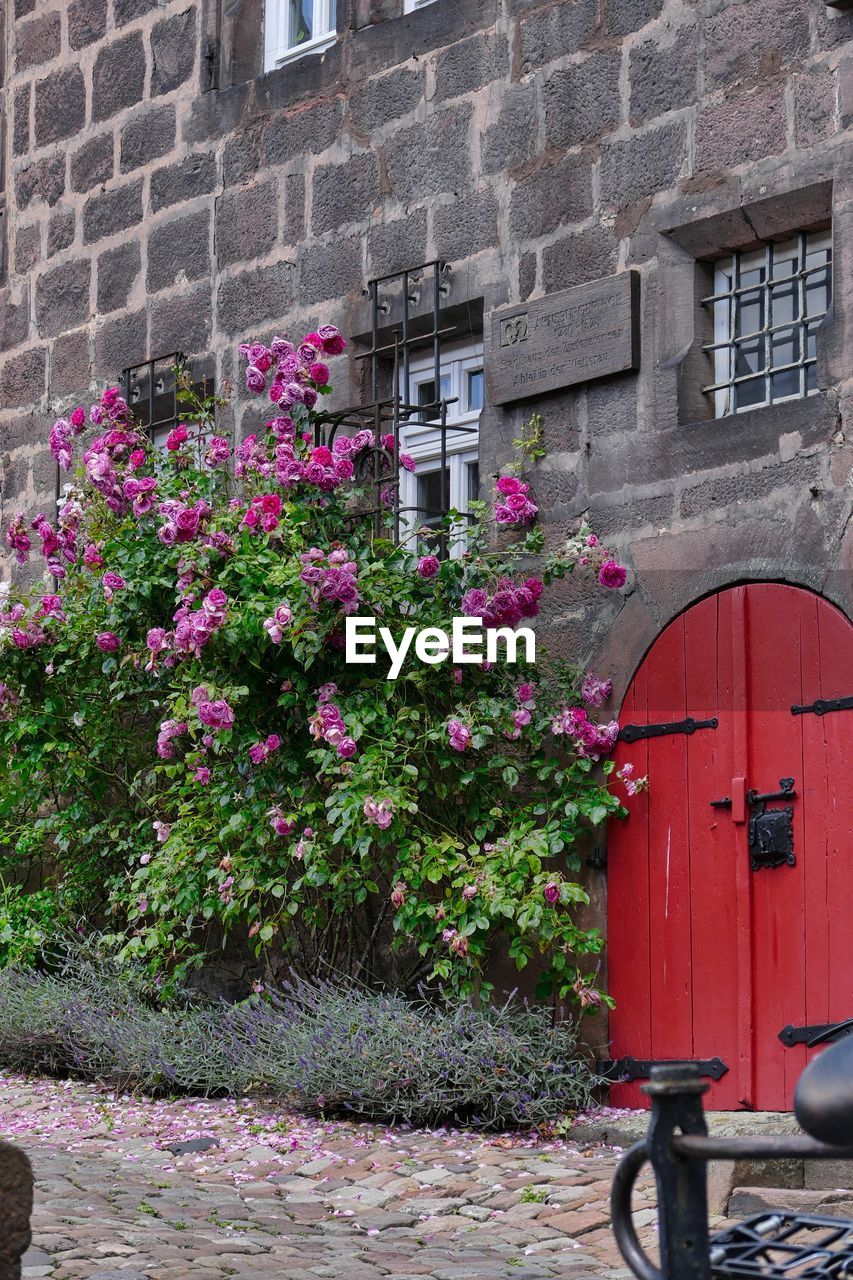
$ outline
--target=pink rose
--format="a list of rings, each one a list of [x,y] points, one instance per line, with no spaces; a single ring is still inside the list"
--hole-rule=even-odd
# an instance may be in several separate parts
[[[166,445],[167,450],[173,452],[178,450],[188,439],[188,432],[185,424],[180,424],[169,433],[167,438]]]
[[[599,570],[598,577],[599,584],[609,589],[619,589],[623,587],[627,579],[627,570],[612,559],[606,559],[602,564]]]

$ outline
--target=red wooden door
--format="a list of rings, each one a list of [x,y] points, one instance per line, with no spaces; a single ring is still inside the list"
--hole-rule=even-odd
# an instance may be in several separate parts
[[[623,726],[677,725],[689,719],[714,724],[619,742],[616,765],[632,762],[637,776],[649,774],[650,790],[631,802],[628,820],[612,824],[608,841],[608,985],[617,1005],[611,1016],[611,1058],[721,1060],[728,1068],[705,1098],[711,1108],[791,1109],[795,1083],[813,1049],[779,1039],[782,1029],[820,1026],[853,1017],[853,709],[811,710],[817,702],[853,698],[853,624],[830,603],[804,589],[764,582],[730,589],[703,600],[669,625],[651,649],[630,686],[620,717]],[[794,799],[766,801],[768,813],[792,806],[794,862],[753,869],[749,819],[762,809],[747,793],[776,793],[784,778],[793,778]],[[614,1086],[611,1100],[615,1106],[646,1106],[638,1082]]]

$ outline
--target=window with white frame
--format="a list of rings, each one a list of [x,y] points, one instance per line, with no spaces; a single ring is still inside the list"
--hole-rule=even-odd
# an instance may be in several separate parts
[[[319,52],[331,46],[336,38],[337,0],[265,0],[265,71],[269,71],[305,54]]]
[[[714,382],[704,390],[713,395],[716,418],[790,399],[802,398],[816,392],[816,332],[831,303],[832,243],[830,232],[801,233],[782,243],[769,242],[756,251],[738,252],[715,264],[713,295],[703,300],[713,308],[714,340],[704,348],[713,354]]]
[[[404,13],[412,13],[435,2],[435,0],[404,0]]]
[[[411,358],[408,390],[402,385],[399,393],[404,402],[425,407],[423,416],[403,424],[400,433],[400,449],[415,461],[415,473],[400,469],[400,503],[403,528],[413,534],[416,529],[437,528],[445,523],[443,513],[449,510],[458,512],[460,517],[459,532],[479,491],[479,422],[484,396],[484,360],[482,343],[446,348],[441,354],[439,387],[435,386],[435,362],[432,354]],[[434,546],[441,552],[458,555],[464,550],[463,539],[453,538],[448,548],[446,540],[437,535]],[[441,401],[446,401],[446,429],[443,433],[439,426]],[[444,438],[444,454],[442,458],[442,434]]]

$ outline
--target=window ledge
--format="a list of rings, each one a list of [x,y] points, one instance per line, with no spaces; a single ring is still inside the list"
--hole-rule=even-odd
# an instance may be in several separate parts
[[[337,32],[334,31],[305,42],[276,55],[273,61],[267,68],[267,73],[281,68],[293,62],[309,55],[323,53],[337,42]]]
[[[730,449],[736,459],[740,454],[744,443],[749,442],[748,455],[756,456],[769,447],[780,434],[801,433],[805,443],[811,443],[837,428],[837,397],[830,391],[822,388],[803,398],[794,398],[736,412],[718,418],[711,417],[683,422],[672,428],[673,432],[683,433],[685,438],[700,437],[704,446],[714,447],[714,441],[721,446],[721,453],[727,455]]]

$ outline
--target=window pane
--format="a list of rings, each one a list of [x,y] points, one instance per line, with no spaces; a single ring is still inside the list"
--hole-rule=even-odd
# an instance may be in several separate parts
[[[450,470],[445,468],[444,473],[439,469],[417,475],[417,486],[418,518],[420,523],[435,527],[440,524],[450,505]],[[445,483],[442,487],[442,474]]]
[[[314,34],[314,0],[290,0],[289,45],[292,48],[311,39]]]
[[[451,394],[451,376],[442,374],[440,380],[438,398],[436,392],[434,379],[424,382],[420,382],[417,386],[417,406],[432,411],[422,416],[423,421],[437,421],[440,417],[440,410],[435,407],[438,399],[448,399]],[[458,405],[449,405],[447,411],[448,420],[454,415],[454,410],[458,410]]]
[[[799,256],[799,247],[798,242],[793,242],[789,246],[774,246],[772,272],[774,281],[795,275]]]
[[[436,403],[438,398],[436,394],[434,378],[428,381],[419,383],[417,388],[418,396],[417,402],[420,407],[430,406]],[[449,374],[440,376],[440,398],[445,399],[449,398],[451,390],[451,379]]]
[[[734,393],[735,409],[741,409],[754,407],[765,403],[766,390],[764,377],[759,377],[735,385]]]
[[[774,327],[778,325],[790,323],[798,318],[799,303],[797,283],[792,281],[774,288],[771,292],[771,323]]]
[[[806,326],[805,337],[805,359],[810,360],[814,360],[816,356],[816,334],[817,324]]]
[[[799,364],[800,342],[800,327],[793,327],[774,334],[771,341],[771,367],[777,369],[788,364],[797,366],[772,374],[770,392],[773,401],[800,395],[800,375]]]
[[[467,494],[468,502],[479,499],[480,477],[478,463],[472,463],[467,465],[466,469],[467,473]]]
[[[800,395],[800,372],[799,367],[772,374],[771,379],[771,398],[774,402]]]
[[[478,412],[482,410],[484,398],[483,395],[484,380],[483,370],[477,370],[468,372],[468,384],[467,407],[470,412]]]
[[[735,376],[742,377],[751,373],[757,373],[763,370],[764,366],[763,339],[759,337],[737,344],[736,353]]]
[[[830,296],[830,276],[829,267],[806,277],[805,286],[805,315],[810,318],[822,316],[828,311]]]
[[[775,332],[771,341],[771,369],[797,362],[799,357],[799,329],[793,327]]]
[[[740,296],[737,303],[736,336],[742,336],[758,332],[764,328],[764,292],[750,292]]]
[[[438,530],[442,527],[450,502],[450,476],[449,469],[445,469],[443,491],[442,495],[442,474],[441,469],[421,474],[417,477],[417,494],[418,510],[416,514],[416,521],[419,527]],[[435,536],[425,535],[418,540],[422,550],[436,555],[443,560],[448,555],[448,541],[445,533],[436,532]]]
[[[759,265],[748,269],[744,267],[741,271],[739,286],[742,290],[757,286],[763,285],[765,278],[765,269],[764,265]]]

